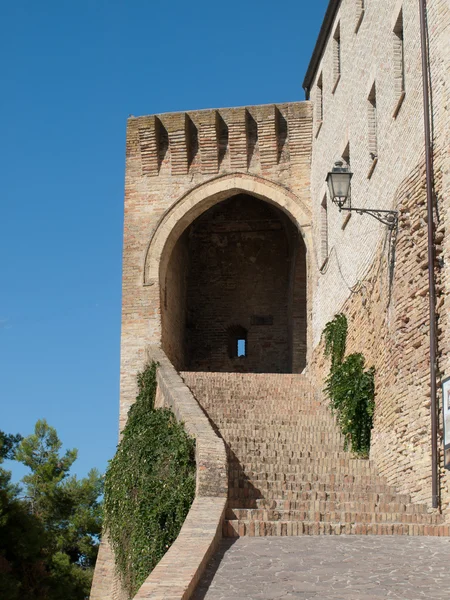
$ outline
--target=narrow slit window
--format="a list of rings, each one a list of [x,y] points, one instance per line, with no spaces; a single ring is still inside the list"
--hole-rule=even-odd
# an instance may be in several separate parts
[[[350,142],[348,142],[343,152],[342,153],[342,159],[344,163],[348,166],[349,170],[351,170],[350,146]],[[349,211],[344,211],[344,214],[342,223],[341,228],[344,229],[347,225],[351,217],[352,213]],[[351,188],[350,186],[349,193],[349,198],[351,195]]]
[[[340,79],[341,73],[341,45],[340,24],[338,24],[335,31],[333,38],[333,62],[334,80],[334,84],[333,93]]]
[[[321,214],[320,225],[321,229],[320,233],[321,237],[320,241],[321,255],[321,268],[323,268],[327,260],[328,256],[328,225],[327,202],[327,195],[325,194],[321,204]]]
[[[405,91],[405,73],[404,50],[403,14],[402,10],[401,10],[398,17],[393,31],[394,51],[394,86],[396,94],[396,100],[398,101]]]
[[[230,358],[241,358],[246,357],[248,353],[247,336],[247,330],[241,326],[237,325],[231,327],[227,329],[228,341],[228,354]]]
[[[377,115],[376,92],[376,87],[374,83],[369,94],[368,99],[368,138],[369,154],[372,161],[376,160],[378,156],[377,124]]]
[[[365,9],[365,0],[356,0],[356,10],[355,29],[355,33],[357,32],[361,24],[364,15]]]
[[[316,104],[315,102],[316,110],[316,135],[319,130],[323,120],[323,78],[321,73],[318,79],[316,89]]]
[[[237,357],[245,357],[246,355],[246,342],[245,338],[238,338],[237,343]]]
[[[351,164],[350,163],[350,143],[347,143],[345,148],[343,152],[342,153],[342,159],[346,165],[350,168]]]

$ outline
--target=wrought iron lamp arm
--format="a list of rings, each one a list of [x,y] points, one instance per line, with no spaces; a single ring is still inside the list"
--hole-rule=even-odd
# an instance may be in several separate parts
[[[360,214],[367,214],[373,217],[383,224],[387,225],[390,230],[396,229],[398,225],[398,211],[375,209],[371,209],[351,207],[340,207],[340,210],[350,211],[354,211]]]

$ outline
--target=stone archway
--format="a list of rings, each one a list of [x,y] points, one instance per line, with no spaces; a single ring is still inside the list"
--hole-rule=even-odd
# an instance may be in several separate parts
[[[244,175],[232,175],[218,178],[196,188],[184,196],[162,216],[149,244],[145,262],[144,285],[159,286],[161,305],[161,344],[176,366],[181,369],[189,368],[189,362],[197,370],[236,370],[298,372],[305,367],[307,350],[311,347],[307,339],[310,329],[307,325],[307,308],[310,304],[308,278],[307,257],[310,246],[310,213],[292,192],[261,178]],[[245,367],[245,361],[218,362],[186,361],[186,343],[191,343],[195,336],[189,334],[189,326],[193,326],[187,318],[187,289],[182,279],[189,272],[189,237],[192,233],[192,223],[201,220],[208,211],[229,199],[241,195],[252,199],[273,214],[277,213],[291,245],[289,266],[284,265],[282,270],[289,269],[289,276],[280,277],[286,289],[281,293],[280,281],[273,285],[277,288],[272,295],[279,293],[282,310],[286,309],[286,324],[290,333],[267,338],[264,342],[272,355],[272,360],[267,359],[258,366]],[[259,304],[255,304],[244,320],[247,328],[253,318],[253,339],[262,332],[270,330],[269,323],[277,309],[269,301],[266,292]],[[226,335],[227,326],[234,325],[231,315],[226,315],[217,327]],[[279,352],[284,358],[276,362],[272,343],[284,348]],[[199,334],[205,341],[205,352],[210,346],[206,330]],[[282,313],[278,311],[276,321],[279,327],[283,321]],[[304,278],[301,287],[295,287],[295,279]],[[188,339],[183,339],[186,322]],[[247,277],[253,277],[252,272],[247,270]],[[200,318],[193,327],[200,327]],[[263,325],[258,329],[258,319]],[[209,281],[206,277],[203,286]]]

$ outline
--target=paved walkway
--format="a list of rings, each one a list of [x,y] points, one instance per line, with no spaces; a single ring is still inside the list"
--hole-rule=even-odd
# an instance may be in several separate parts
[[[450,538],[362,536],[345,536],[329,537],[314,536],[295,538],[278,537],[266,538],[244,537],[222,541],[220,550],[211,561],[195,595],[193,600],[276,600],[280,599],[325,600],[377,600],[384,598],[408,600],[433,599],[446,600],[450,598]]]

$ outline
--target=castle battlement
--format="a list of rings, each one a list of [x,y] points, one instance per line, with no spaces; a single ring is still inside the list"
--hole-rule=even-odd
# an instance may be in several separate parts
[[[211,175],[230,170],[241,171],[252,170],[269,171],[278,165],[301,161],[309,151],[311,143],[311,125],[312,111],[310,102],[289,103],[171,113],[130,118],[128,122],[128,154],[140,153],[142,174],[153,177],[165,174],[173,176],[185,175],[193,171],[207,175]]]

